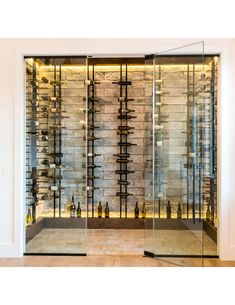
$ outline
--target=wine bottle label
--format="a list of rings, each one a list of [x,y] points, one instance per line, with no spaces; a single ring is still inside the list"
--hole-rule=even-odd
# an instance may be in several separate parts
[[[52,101],[56,101],[57,99],[57,97],[51,97],[50,100]]]
[[[161,125],[155,125],[155,129],[163,129],[163,126]]]
[[[49,110],[53,113],[56,113],[57,112],[57,108],[52,108]]]
[[[163,193],[161,192],[159,192],[156,194],[158,198],[162,198],[163,197]]]
[[[162,83],[164,81],[161,79],[156,79],[155,82],[158,83]]]
[[[162,91],[157,90],[155,91],[156,95],[161,95],[162,93]]]
[[[192,158],[196,157],[196,153],[195,152],[191,152],[190,154],[189,152],[189,156]]]
[[[161,147],[163,143],[162,141],[158,141],[156,142],[157,146]]]
[[[56,164],[52,163],[51,165],[50,163],[50,168],[52,169],[56,168]]]
[[[35,126],[39,126],[39,121],[35,121]]]
[[[58,186],[52,186],[50,187],[51,191],[58,191]]]

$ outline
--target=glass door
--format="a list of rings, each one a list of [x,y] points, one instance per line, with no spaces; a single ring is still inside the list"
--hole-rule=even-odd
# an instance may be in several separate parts
[[[47,57],[39,56],[25,58],[25,89],[26,95],[25,99],[26,123],[26,170],[25,179],[26,187],[25,212],[26,234],[25,254],[45,254],[82,255],[86,254],[86,231],[87,227],[86,178],[87,171],[86,160],[87,143],[86,139],[87,131],[87,87],[86,83],[87,73],[87,57]]]
[[[149,142],[144,146],[148,152],[148,166],[145,176],[147,185],[146,196],[151,217],[146,221],[145,232],[145,254],[154,256],[175,264],[186,266],[201,266],[203,251],[203,230],[204,206],[203,202],[204,194],[204,170],[205,166],[203,138],[205,129],[204,120],[204,45],[202,41],[194,44],[162,52],[146,57],[146,88],[147,94],[146,103],[152,105],[151,122],[147,122],[146,131],[149,137]]]

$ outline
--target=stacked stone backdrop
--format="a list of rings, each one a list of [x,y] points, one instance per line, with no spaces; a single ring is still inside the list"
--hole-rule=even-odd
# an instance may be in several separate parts
[[[98,64],[95,68],[95,80],[101,82],[96,87],[96,97],[100,100],[96,108],[101,111],[95,115],[95,125],[100,127],[95,132],[95,136],[101,139],[95,142],[95,152],[102,155],[96,158],[96,164],[102,167],[95,169],[95,176],[101,177],[96,182],[96,186],[100,186],[100,190],[95,190],[95,200],[96,206],[100,200],[103,204],[108,201],[110,208],[110,215],[114,217],[119,217],[119,197],[116,196],[116,192],[119,192],[119,186],[117,183],[120,175],[115,174],[115,170],[119,170],[119,165],[116,161],[116,157],[112,155],[119,153],[119,148],[117,144],[119,141],[119,136],[117,133],[119,123],[118,116],[119,103],[118,98],[120,93],[119,86],[112,83],[120,80],[120,65],[108,66],[100,66]],[[132,81],[132,85],[128,87],[128,97],[135,100],[128,103],[128,108],[136,111],[132,114],[137,117],[128,121],[128,125],[136,129],[132,130],[134,133],[128,136],[129,141],[138,145],[127,148],[131,156],[132,163],[128,163],[128,169],[136,172],[127,176],[130,183],[128,187],[128,192],[134,195],[128,197],[128,216],[132,218],[136,201],[142,207],[144,199],[144,170],[143,153],[144,125],[145,117],[144,113],[145,97],[145,84],[144,80],[145,74],[145,70],[144,66],[136,66],[128,65],[128,80]]]

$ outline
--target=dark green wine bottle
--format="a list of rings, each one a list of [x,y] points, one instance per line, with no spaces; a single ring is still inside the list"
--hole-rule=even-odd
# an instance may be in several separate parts
[[[102,208],[101,201],[99,201],[98,210],[98,218],[102,218]]]
[[[182,213],[181,204],[179,201],[177,212],[177,218],[180,219],[182,218]]]
[[[168,203],[166,209],[167,219],[171,219],[171,209],[170,200],[168,200]]]
[[[134,213],[135,214],[135,218],[138,219],[139,217],[139,211],[138,202],[136,202]]]
[[[105,218],[109,218],[109,209],[108,202],[106,202],[105,213]]]
[[[146,217],[146,212],[145,201],[143,204],[141,214],[142,212],[142,218],[145,219]]]
[[[76,206],[74,202],[74,196],[72,196],[71,204],[70,209],[70,216],[71,218],[75,218],[76,208]]]
[[[76,213],[77,211],[77,218],[81,218],[81,209],[80,202],[78,202],[77,208]]]

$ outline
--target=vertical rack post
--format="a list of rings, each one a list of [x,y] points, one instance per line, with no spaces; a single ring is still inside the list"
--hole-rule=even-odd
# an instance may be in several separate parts
[[[53,161],[55,165],[56,163],[56,128],[56,117],[54,116],[53,122],[54,126],[53,131]],[[53,195],[53,216],[56,217],[56,193],[54,190]],[[56,87],[54,84],[53,90],[53,94],[54,98],[55,98],[53,103],[55,108],[57,107],[56,98]],[[53,181],[53,185],[56,186],[56,182],[55,178],[56,172],[56,168],[54,168],[53,172],[54,177]],[[54,80],[56,83],[56,66],[54,63]]]
[[[32,171],[31,175],[32,179],[32,193],[33,197],[32,208],[32,215],[33,223],[37,222],[36,221],[36,209],[38,198],[37,200],[38,186],[37,164],[37,71],[35,59],[33,62],[32,79],[31,83],[32,87],[32,108],[31,135],[31,153]]]
[[[196,117],[196,111],[195,90],[195,66],[193,63],[193,72],[192,76],[193,92],[192,91],[193,99],[193,108],[192,127],[192,137],[193,161],[193,189],[192,214],[193,222],[195,222],[196,203],[196,166],[197,168],[196,159],[196,134],[197,130]]]
[[[61,152],[62,144],[62,131],[60,127],[59,131],[59,157],[58,159],[59,173],[58,177],[59,181],[59,191],[58,189],[59,195],[59,217],[61,217],[61,182],[61,156],[62,150]],[[62,81],[61,76],[62,78],[61,71],[61,64],[59,67],[59,78],[58,95],[59,99],[58,106],[60,118],[59,120],[60,122],[60,126],[61,126],[61,106],[61,98],[62,94],[61,81]]]
[[[215,122],[215,111],[214,107],[215,95],[215,62],[213,58],[211,65],[211,70],[210,91],[210,195],[211,215],[211,220],[212,224],[214,224],[215,212],[215,206],[214,191],[215,185],[214,187],[215,169],[215,163],[214,148],[215,144],[214,140],[215,134],[214,130]]]
[[[190,119],[189,110],[190,104],[189,106],[190,99],[189,101],[190,79],[190,67],[188,63],[187,68],[187,93],[188,91],[187,98],[187,128],[186,132],[187,132],[186,136],[187,140],[187,165],[186,172],[187,177],[186,188],[186,198],[187,202],[186,202],[187,220],[189,217],[189,193],[190,189],[189,184],[189,175],[190,157],[190,149],[189,151],[190,139],[189,133],[190,127]]]
[[[95,208],[95,190],[100,188],[95,186],[95,179],[100,178],[95,176],[95,168],[100,167],[95,164],[95,157],[100,155],[95,153],[95,141],[100,139],[95,136],[95,129],[99,127],[95,125],[95,113],[99,111],[95,108],[95,102],[99,102],[95,97],[95,86],[100,83],[95,81],[95,67],[93,63],[91,74],[91,79],[90,79],[89,66],[88,64],[87,82],[86,80],[87,87],[88,105],[87,114],[88,120],[87,125],[88,123],[87,129],[88,133],[87,140],[87,211],[89,211],[89,204],[91,204],[91,216],[94,217],[95,213],[94,214]]]

